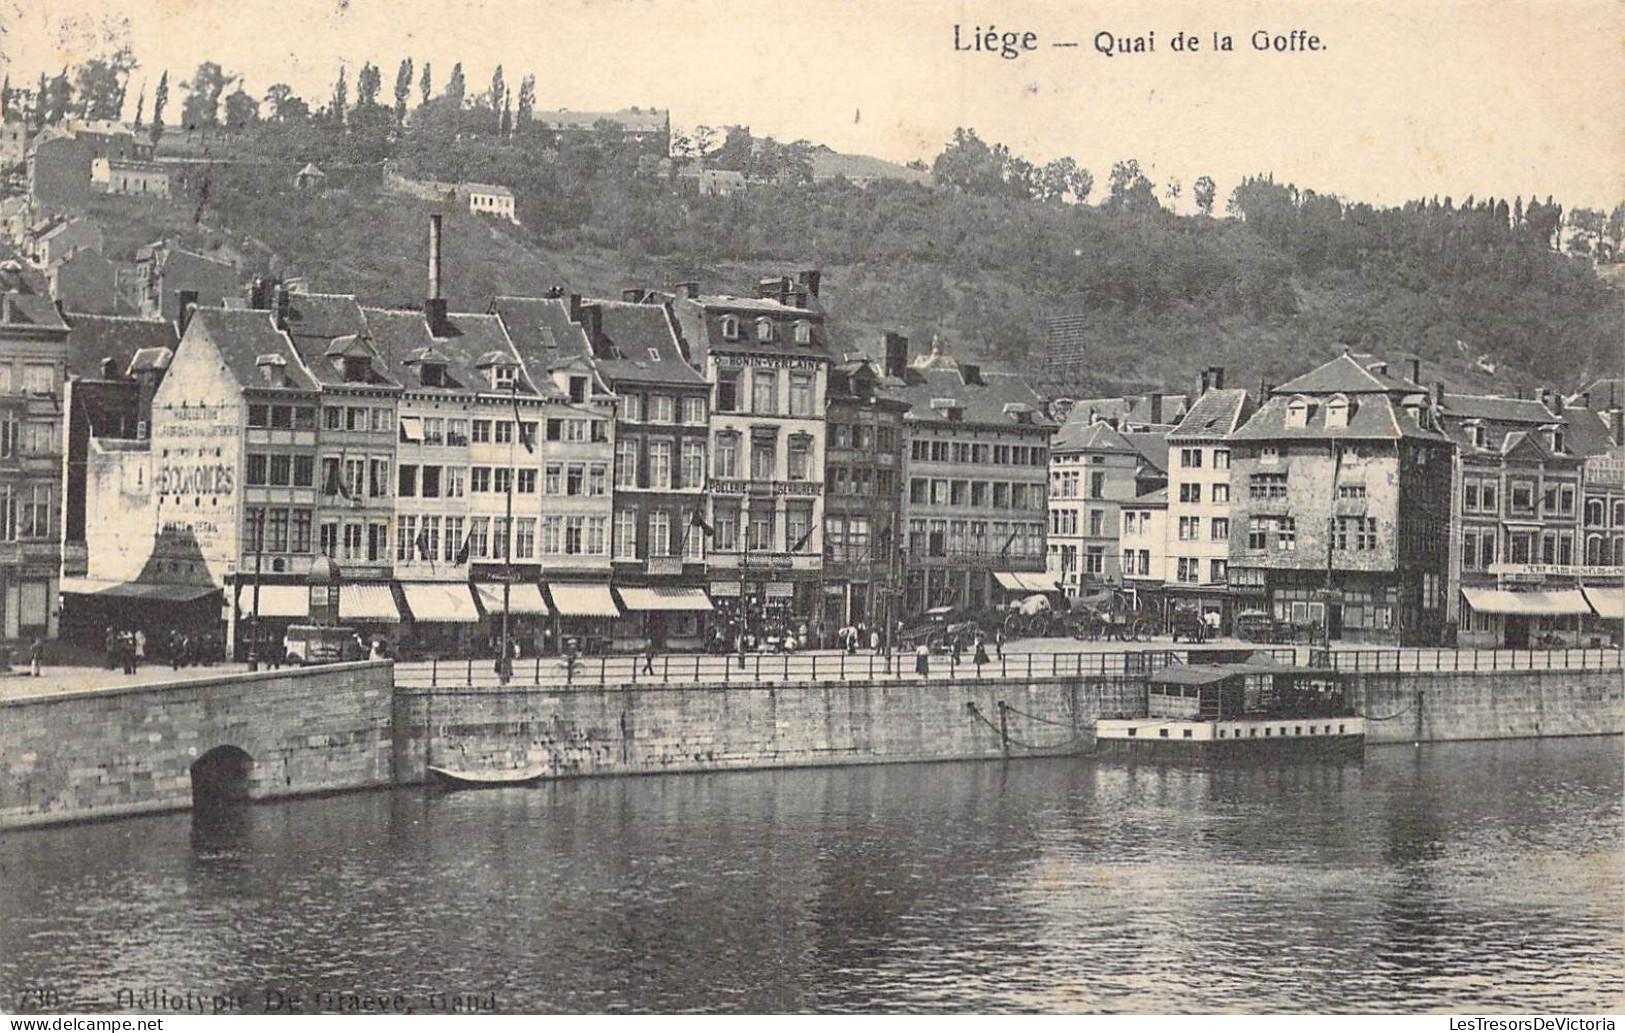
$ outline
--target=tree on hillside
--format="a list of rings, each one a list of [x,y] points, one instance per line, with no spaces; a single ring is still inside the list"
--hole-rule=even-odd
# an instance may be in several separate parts
[[[69,115],[72,103],[72,88],[68,75],[68,70],[65,66],[60,73],[51,80],[48,89],[48,121],[52,124],[59,124]]]
[[[498,64],[493,73],[491,81],[490,100],[493,119],[489,126],[491,131],[501,133],[500,114],[506,101],[507,94],[502,65]]]
[[[981,140],[974,129],[960,127],[955,130],[951,141],[937,157],[931,168],[937,184],[954,188],[967,193],[992,195],[1003,193],[1003,164],[993,148]]]
[[[432,99],[432,64],[425,60],[419,82],[419,91],[422,105],[428,105]]]
[[[278,83],[271,86],[267,91],[264,101],[271,106],[271,118],[277,122],[286,123],[304,121],[310,117],[310,111],[307,103],[301,98],[294,94],[291,87],[284,83]]]
[[[453,111],[460,111],[464,105],[466,94],[466,84],[461,63],[457,62],[454,66],[443,95],[449,106]]]
[[[400,62],[394,89],[394,113],[397,126],[404,124],[412,87],[413,73],[413,61],[411,57],[407,57]]]
[[[8,119],[10,115],[13,97],[13,91],[10,83],[9,72],[4,77],[4,84],[0,88],[0,120]]]
[[[46,74],[42,71],[39,76],[34,96],[33,111],[33,119],[36,129],[42,128],[46,124],[47,106],[46,100],[49,86]]]
[[[1571,247],[1577,254],[1588,255],[1594,253],[1596,246],[1601,243],[1607,219],[1602,211],[1585,207],[1579,207],[1570,211],[1568,218],[1569,225],[1575,231],[1571,241]]]
[[[1216,199],[1216,185],[1213,179],[1207,175],[1203,175],[1196,180],[1193,189],[1193,195],[1195,202],[1204,215],[1211,216]]]
[[[696,125],[693,130],[692,137],[693,150],[696,157],[703,159],[712,153],[716,146],[717,130],[709,125]]]
[[[328,112],[328,119],[335,125],[343,125],[348,107],[348,91],[347,68],[341,65],[338,77],[334,85]]]
[[[1621,202],[1614,207],[1610,214],[1604,231],[1608,239],[1612,242],[1617,253],[1625,243],[1625,202]]]
[[[134,115],[133,128],[138,134],[143,127],[144,113],[146,100],[145,87],[144,83],[138,95],[138,102]]]
[[[1109,194],[1105,204],[1111,208],[1144,212],[1161,209],[1156,198],[1155,186],[1143,173],[1137,159],[1128,159],[1114,163],[1109,179]]]
[[[226,127],[235,132],[241,132],[260,119],[259,103],[242,88],[240,83],[238,89],[225,98],[225,115]]]
[[[522,78],[517,103],[517,111],[514,124],[515,137],[522,137],[528,134],[535,109],[535,74],[527,74]]]
[[[1044,166],[1039,178],[1039,185],[1034,194],[1041,200],[1059,203],[1070,197],[1073,203],[1084,203],[1093,186],[1093,177],[1089,171],[1078,166],[1075,160],[1069,156],[1050,161]]]
[[[512,135],[513,121],[512,94],[510,90],[505,96],[499,124],[499,137],[504,140],[510,139]]]
[[[1165,195],[1169,203],[1170,210],[1177,210],[1177,203],[1182,193],[1183,188],[1181,181],[1174,177],[1171,177],[1165,187]]]
[[[378,100],[381,90],[381,73],[378,67],[366,61],[358,74],[356,82],[356,110],[378,106]]]
[[[75,70],[75,84],[78,95],[81,113],[86,118],[98,120],[116,120],[121,116],[128,75],[139,66],[130,49],[125,47],[109,56],[99,56],[84,63]]]
[[[150,137],[153,144],[158,143],[164,128],[164,116],[167,104],[169,91],[167,69],[162,72],[155,94]]]
[[[198,66],[191,81],[181,84],[188,94],[183,104],[182,123],[188,128],[210,129],[218,127],[220,99],[224,90],[236,77],[227,75],[216,62],[204,62]]]

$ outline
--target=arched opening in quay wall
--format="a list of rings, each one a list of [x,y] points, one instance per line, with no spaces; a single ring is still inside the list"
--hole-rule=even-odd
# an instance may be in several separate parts
[[[251,755],[236,746],[226,745],[212,748],[192,763],[189,769],[192,786],[192,802],[195,810],[245,803],[249,800],[249,785],[253,762]]]

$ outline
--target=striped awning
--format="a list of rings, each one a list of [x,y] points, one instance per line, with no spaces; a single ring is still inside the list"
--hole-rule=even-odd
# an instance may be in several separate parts
[[[549,587],[554,607],[558,614],[565,617],[616,618],[620,616],[620,611],[613,598],[608,584],[596,583],[551,583]]]
[[[1617,588],[1584,587],[1583,592],[1586,600],[1598,616],[1607,619],[1618,620],[1625,619],[1625,590]]]
[[[516,583],[507,587],[513,615],[526,615],[545,616],[551,613],[544,600],[539,586],[532,583]],[[500,584],[478,583],[475,588],[481,606],[487,614],[500,615],[503,611],[504,586]]]
[[[340,619],[380,622],[400,622],[402,618],[389,585],[375,583],[371,584],[346,584],[340,586]]]
[[[704,590],[694,587],[659,586],[655,587],[619,587],[617,591],[626,611],[676,611],[699,612],[713,611],[713,607]]]
[[[480,618],[467,583],[405,582],[402,586],[408,608],[415,622],[424,623],[476,623]]]
[[[1042,574],[1000,571],[994,573],[994,577],[1002,587],[1008,590],[1035,593],[1052,593],[1058,591],[1054,580]]]
[[[219,590],[211,585],[173,585],[142,582],[124,582],[82,578],[64,578],[59,581],[59,593],[74,595],[92,595],[102,597],[171,602],[188,602],[200,599]]]
[[[310,614],[310,589],[305,585],[261,585],[258,590],[261,615],[265,617],[286,618],[307,618]],[[246,617],[255,615],[255,588],[251,584],[240,586],[238,596],[239,615]]]
[[[1560,616],[1590,614],[1592,610],[1579,590],[1569,589],[1538,591],[1514,591],[1467,587],[1463,587],[1461,591],[1469,606],[1478,613],[1542,616]]]

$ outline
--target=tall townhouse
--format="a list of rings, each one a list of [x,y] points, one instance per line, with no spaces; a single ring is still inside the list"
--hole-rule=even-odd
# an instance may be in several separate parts
[[[1608,434],[1608,446],[1587,459],[1583,467],[1584,500],[1581,531],[1584,536],[1584,566],[1579,572],[1582,590],[1596,617],[1588,623],[1587,645],[1592,640],[1621,642],[1625,637],[1625,561],[1625,417],[1618,408],[1601,414]]]
[[[1048,573],[1069,597],[1081,597],[1122,585],[1125,571],[1120,565],[1121,507],[1164,483],[1166,454],[1161,435],[1151,432],[1121,433],[1105,418],[1072,410],[1079,419],[1064,423],[1051,444],[1050,463]]]
[[[1233,486],[1229,572],[1231,584],[1257,590],[1259,603],[1282,619],[1318,625],[1331,640],[1425,645],[1440,642],[1445,625],[1445,582],[1448,570],[1452,443],[1440,428],[1430,394],[1416,382],[1390,374],[1386,363],[1360,360],[1346,353],[1272,390],[1252,416],[1230,438]]]
[[[1169,487],[1165,484],[1121,504],[1122,526],[1120,538],[1123,585],[1141,604],[1156,606],[1164,596],[1163,591],[1167,577],[1168,526],[1167,521]]]
[[[58,504],[62,474],[62,403],[69,328],[48,297],[10,292],[0,295],[0,638],[25,641],[57,636],[57,603],[62,551]]]
[[[900,484],[904,464],[905,416],[909,405],[895,393],[900,382],[887,380],[868,358],[857,358],[832,365],[827,393],[826,510],[824,525],[824,627],[830,631],[850,626],[882,629],[895,622],[901,575],[900,552],[903,531]],[[906,354],[907,338],[888,332],[885,348]]]
[[[733,630],[760,637],[792,632],[818,636],[822,617],[825,445],[825,402],[830,356],[824,313],[819,303],[820,275],[814,271],[762,280],[755,298],[702,293],[694,283],[680,284],[672,308],[686,348],[713,388],[711,411],[712,476],[709,487],[711,597],[721,617]]]
[[[152,545],[144,568],[158,580],[203,591],[224,590],[228,647],[237,648],[251,624],[256,595],[265,614],[304,591],[298,578],[309,571],[319,498],[316,480],[320,386],[305,367],[292,342],[269,311],[188,306],[182,313],[182,334],[174,356],[153,397],[151,436]]]
[[[898,394],[911,405],[904,422],[908,437],[903,514],[907,529],[903,613],[917,613],[942,605],[981,607],[1056,589],[1045,576],[1049,447],[1056,424],[1045,415],[1042,399],[1025,379],[1012,373],[985,372],[976,364],[955,361],[934,341],[932,352],[904,365],[905,356],[888,356],[889,373],[903,383]]]
[[[684,355],[668,303],[659,296],[633,290],[620,301],[584,300],[578,295],[532,298],[498,297],[492,303],[530,369],[556,367],[567,359],[584,360],[617,399],[614,451],[610,474],[613,502],[610,547],[614,592],[622,614],[611,629],[612,649],[693,648],[703,644],[711,604],[706,593],[706,488],[708,473],[710,386]],[[602,466],[598,462],[587,467],[588,484],[595,490]],[[572,484],[567,468],[563,486]]]
[[[1232,528],[1231,447],[1227,438],[1252,415],[1253,407],[1246,390],[1224,388],[1222,367],[1211,367],[1204,378],[1204,389],[1168,437],[1169,476],[1166,519],[1168,534],[1164,596],[1170,606],[1188,609],[1200,614],[1218,612],[1223,626],[1228,627],[1236,605],[1229,575]]]
[[[1435,395],[1444,428],[1457,445],[1453,474],[1449,617],[1456,623],[1458,643],[1478,647],[1526,648],[1543,641],[1577,645],[1594,612],[1583,591],[1586,542],[1583,527],[1586,494],[1584,475],[1588,458],[1606,453],[1611,443],[1598,415],[1579,407],[1569,408],[1550,390],[1530,399],[1443,393]]]

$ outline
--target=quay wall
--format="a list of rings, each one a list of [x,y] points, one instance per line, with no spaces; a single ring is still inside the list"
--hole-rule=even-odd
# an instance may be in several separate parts
[[[391,780],[393,674],[389,662],[363,662],[324,667],[235,674],[163,685],[144,685],[0,700],[0,829],[188,808],[192,807],[192,766],[215,750],[241,751],[247,755],[245,796],[254,800],[387,785]]]
[[[0,829],[191,807],[194,771],[221,754],[244,758],[243,797],[253,800],[420,782],[430,764],[463,771],[523,771],[553,778],[1061,755],[1090,752],[1099,716],[1136,713],[1144,699],[1137,678],[1088,676],[881,683],[856,682],[557,688],[414,688],[394,686],[392,664],[379,662],[221,676],[204,680],[0,700]],[[1614,734],[1625,731],[1625,684],[1619,671],[1366,672],[1350,675],[1370,743]]]
[[[1366,717],[1367,744],[1620,734],[1625,731],[1625,672],[1614,670],[1542,670],[1455,672],[1362,673],[1352,676],[1357,711]]]
[[[420,781],[430,765],[461,771],[528,771],[548,778],[954,760],[1078,753],[1093,747],[1095,722],[1102,712],[1119,713],[1140,697],[1134,684],[1118,676],[877,684],[860,682],[557,689],[520,688],[398,689],[396,697],[396,780],[405,783]]]

